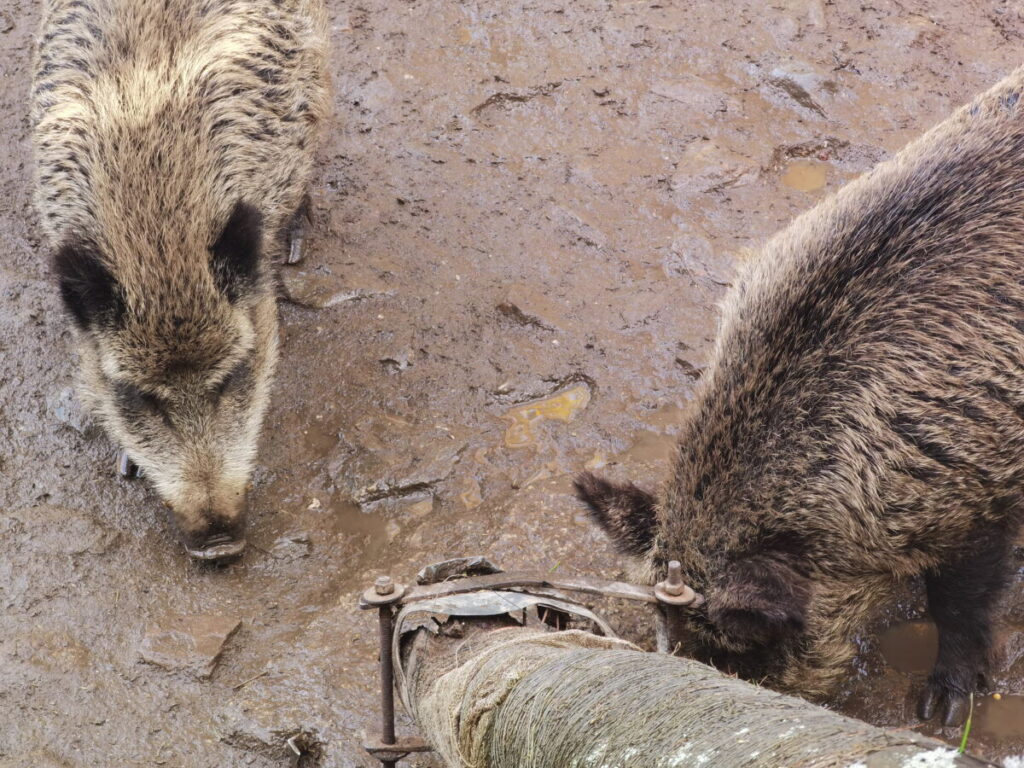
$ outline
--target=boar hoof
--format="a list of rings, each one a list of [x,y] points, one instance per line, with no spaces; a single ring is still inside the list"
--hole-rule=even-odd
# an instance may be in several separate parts
[[[124,450],[118,451],[117,462],[117,471],[120,476],[130,480],[144,476],[142,470],[132,461]]]
[[[957,688],[934,681],[929,681],[921,695],[918,704],[918,714],[921,719],[926,721],[931,719],[935,714],[938,708],[942,705],[942,722],[943,726],[955,727],[960,725],[966,720],[970,707],[970,698],[969,694]]]
[[[290,235],[286,260],[287,264],[292,265],[300,263],[303,259],[305,254],[305,239],[304,228],[301,229],[297,228]]]
[[[288,238],[286,263],[292,265],[300,263],[304,258],[306,247],[306,234],[311,215],[311,201],[308,193],[293,216]]]
[[[193,559],[204,561],[225,561],[239,557],[244,551],[246,544],[245,539],[235,539],[225,534],[219,534],[208,538],[200,547],[186,547],[187,552]]]

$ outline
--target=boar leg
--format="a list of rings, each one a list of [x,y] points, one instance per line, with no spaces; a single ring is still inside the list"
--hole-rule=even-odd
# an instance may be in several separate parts
[[[918,715],[926,721],[941,707],[943,725],[957,726],[965,720],[970,706],[970,694],[977,688],[979,677],[986,668],[992,641],[992,612],[1008,577],[1006,564],[1013,535],[1001,526],[993,526],[980,537],[968,542],[961,550],[956,561],[941,565],[938,570],[926,576],[928,609],[937,627],[939,642],[938,658],[919,700]]]
[[[296,264],[302,261],[305,253],[306,235],[311,216],[311,199],[307,193],[293,215],[288,233],[288,243],[286,259],[286,264]]]

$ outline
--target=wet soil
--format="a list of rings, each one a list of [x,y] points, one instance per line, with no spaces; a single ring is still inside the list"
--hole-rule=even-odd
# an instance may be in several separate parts
[[[37,2],[9,0],[0,8],[0,357],[0,766],[271,766],[293,764],[292,736],[303,765],[371,766],[359,747],[361,730],[375,727],[375,622],[355,609],[357,595],[383,570],[405,580],[425,564],[455,555],[486,554],[503,566],[616,576],[624,564],[571,500],[570,475],[587,465],[652,484],[664,474],[674,434],[714,337],[716,303],[748,248],[915,136],[1020,62],[1024,20],[1009,2],[790,0],[726,3],[383,0],[331,1],[335,122],[324,138],[313,196],[313,241],[303,263],[282,268],[282,362],[251,497],[250,552],[237,564],[213,570],[187,561],[156,498],[143,483],[115,478],[113,447],[80,412],[72,394],[67,332],[40,248],[29,200],[28,78]],[[935,642],[921,618],[921,593],[910,586],[906,599],[863,639],[863,653],[835,707],[878,724],[915,725],[911,704]],[[970,746],[993,757],[1024,749],[1024,603],[1014,584],[991,695],[981,702]],[[150,626],[175,626],[176,615],[240,620],[208,678],[146,662],[139,651]],[[649,644],[648,627],[623,612],[622,632]]]

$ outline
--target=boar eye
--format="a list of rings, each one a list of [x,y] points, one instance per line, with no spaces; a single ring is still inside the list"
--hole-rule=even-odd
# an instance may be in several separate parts
[[[243,387],[250,374],[250,367],[247,361],[242,361],[233,368],[227,375],[217,386],[214,391],[214,396],[218,400],[228,393],[235,391]]]
[[[153,394],[146,392],[131,384],[117,381],[114,386],[116,397],[120,408],[127,413],[141,413],[146,412],[164,414],[164,407],[162,401]]]

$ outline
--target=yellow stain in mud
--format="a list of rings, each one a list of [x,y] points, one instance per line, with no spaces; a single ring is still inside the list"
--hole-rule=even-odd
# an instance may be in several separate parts
[[[809,161],[795,161],[788,166],[781,179],[784,185],[802,192],[813,192],[824,187],[827,180],[827,165],[821,163]]]
[[[534,444],[536,439],[533,429],[534,425],[545,420],[570,421],[576,413],[587,406],[591,397],[589,386],[581,383],[568,388],[546,398],[519,405],[511,409],[502,417],[510,423],[505,435],[505,445],[512,448],[526,447]]]
[[[480,486],[476,480],[471,478],[465,484],[464,489],[458,496],[466,509],[469,510],[479,507],[483,500]]]

